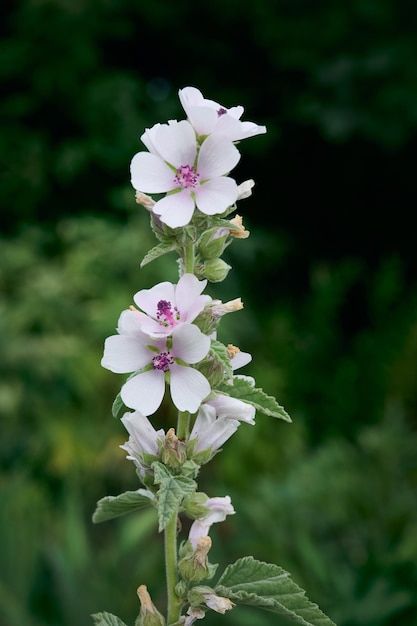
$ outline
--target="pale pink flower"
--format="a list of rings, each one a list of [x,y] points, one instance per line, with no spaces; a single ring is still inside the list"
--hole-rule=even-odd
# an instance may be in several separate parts
[[[193,87],[187,87],[179,91],[179,99],[189,120],[195,129],[196,133],[200,136],[216,134],[221,134],[228,137],[231,141],[237,141],[260,134],[266,133],[266,127],[250,122],[242,122],[240,119],[244,111],[243,106],[238,106],[227,108],[214,101],[204,98],[201,92],[197,89]]]
[[[144,289],[135,294],[134,300],[138,307],[147,314],[140,317],[142,331],[155,337],[160,337],[170,335],[174,328],[183,323],[191,323],[212,299],[207,295],[200,295],[207,284],[207,280],[199,281],[193,274],[187,273],[181,277],[176,285],[169,282],[162,282],[149,289]]]
[[[198,439],[194,449],[196,453],[210,448],[213,454],[235,433],[241,422],[245,422],[254,425],[255,408],[251,405],[240,400],[215,391],[212,397],[207,400],[201,405],[190,435],[190,440]]]
[[[235,511],[232,505],[230,496],[226,496],[224,497],[219,497],[209,498],[204,502],[202,504],[209,509],[209,512],[203,517],[194,521],[190,529],[188,538],[195,550],[197,548],[197,544],[199,539],[208,535],[211,525],[225,520],[227,515],[235,514]]]
[[[201,373],[190,365],[198,363],[206,356],[210,347],[210,338],[205,335],[193,324],[185,323],[174,328],[170,337],[153,338],[143,332],[141,326],[141,316],[138,311],[127,310],[122,313],[119,319],[118,330],[119,334],[108,337],[105,342],[104,354],[101,362],[102,366],[116,373],[135,373],[121,388],[121,397],[125,405],[140,412],[146,416],[153,414],[159,408],[164,396],[166,379],[169,383],[172,401],[179,411],[196,412],[202,402],[210,392],[209,382]]]
[[[125,413],[121,420],[129,434],[129,440],[119,447],[128,453],[126,458],[132,460],[143,476],[148,468],[143,462],[143,454],[149,454],[158,456],[159,452],[158,444],[158,440],[164,440],[165,434],[163,429],[156,431],[151,423],[146,416],[142,415],[139,411]]]
[[[136,190],[147,193],[167,193],[164,197],[155,203],[152,209],[153,213],[160,216],[161,221],[173,228],[184,226],[190,222],[196,206],[203,214],[212,215],[222,213],[236,201],[239,192],[236,182],[226,175],[235,167],[240,158],[240,154],[230,139],[224,136],[211,136],[204,141],[199,150],[194,129],[187,120],[166,124],[158,124],[151,129],[146,130],[141,139],[150,152],[139,152],[133,158],[131,164],[131,183]]]

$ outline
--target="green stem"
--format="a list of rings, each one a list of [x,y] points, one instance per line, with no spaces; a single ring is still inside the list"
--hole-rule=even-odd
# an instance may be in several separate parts
[[[190,413],[186,411],[182,412],[180,411],[178,415],[177,430],[176,434],[179,439],[187,439],[189,435],[189,431]]]
[[[189,243],[191,244],[187,244],[184,248],[184,269],[185,273],[194,273],[195,253],[194,247],[194,243]]]
[[[167,610],[167,624],[174,624],[180,619],[181,607],[175,588],[178,581],[177,568],[177,527],[178,517],[177,513],[172,516],[172,519],[166,527],[164,532],[165,544],[165,559],[167,590],[167,599],[168,603]]]

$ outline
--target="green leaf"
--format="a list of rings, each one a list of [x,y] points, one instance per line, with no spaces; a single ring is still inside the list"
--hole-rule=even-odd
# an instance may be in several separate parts
[[[121,394],[119,393],[116,397],[112,405],[112,413],[113,417],[117,417],[124,404],[121,398]]]
[[[143,259],[139,267],[143,267],[152,261],[161,256],[175,250],[176,248],[176,243],[175,241],[171,243],[159,243],[148,252]]]
[[[154,463],[152,467],[155,473],[155,483],[160,485],[158,493],[158,507],[159,533],[166,528],[172,517],[178,510],[184,497],[189,495],[195,491],[197,487],[196,482],[190,478],[183,476],[175,476],[171,475],[165,466],[160,463]]]
[[[230,358],[228,357],[227,350],[226,346],[220,342],[216,340],[212,340],[209,352],[210,356],[214,359],[219,363],[220,363],[224,370],[226,375],[226,379],[231,380],[233,376],[233,372]]]
[[[92,617],[96,626],[127,626],[121,619],[114,615],[110,613],[104,612],[100,612],[102,613],[92,614]]]
[[[151,492],[144,489],[139,489],[136,491],[129,491],[117,496],[107,496],[98,501],[97,506],[92,518],[94,523],[98,523],[112,519],[123,515],[134,510],[138,510],[147,507],[154,503],[155,497]]]
[[[275,398],[266,394],[262,389],[252,386],[251,382],[245,378],[238,376],[234,376],[233,380],[233,384],[223,383],[218,386],[217,390],[222,392],[230,396],[241,400],[250,404],[256,408],[256,410],[270,416],[282,419],[289,422],[293,421],[283,407],[279,405]]]
[[[244,557],[226,568],[215,588],[216,594],[227,597],[236,603],[245,604],[261,608],[286,617],[290,620],[304,626],[336,626],[333,622],[325,615],[317,605],[309,601],[304,591],[290,578],[290,574],[280,567],[276,565],[258,561],[250,557]]]

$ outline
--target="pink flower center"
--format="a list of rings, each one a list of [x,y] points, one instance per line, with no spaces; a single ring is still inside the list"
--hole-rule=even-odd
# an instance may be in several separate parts
[[[194,167],[189,165],[184,165],[179,167],[176,171],[176,175],[174,179],[175,184],[177,184],[184,188],[194,188],[197,186],[199,175]]]
[[[160,300],[157,305],[157,311],[156,316],[159,323],[163,326],[175,326],[180,318],[180,314],[177,307],[172,307],[171,302],[164,300]]]
[[[225,114],[227,113],[227,109],[223,108],[225,107],[220,107],[222,108],[219,108],[217,112],[218,116],[219,117],[220,117]]]
[[[162,352],[154,357],[153,356],[152,363],[153,369],[160,370],[164,372],[169,371],[169,368],[174,362],[173,358],[169,352]]]

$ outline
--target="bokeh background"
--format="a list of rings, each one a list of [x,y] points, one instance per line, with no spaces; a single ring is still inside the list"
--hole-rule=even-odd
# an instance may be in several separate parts
[[[0,62],[1,91],[0,176],[1,233],[0,246],[1,419],[0,622],[2,626],[67,626],[92,624],[90,614],[107,609],[132,625],[138,610],[135,588],[144,582],[160,606],[164,604],[162,546],[152,510],[95,526],[90,518],[98,498],[138,487],[133,466],[118,447],[127,436],[109,408],[123,380],[99,366],[104,338],[114,332],[119,313],[131,303],[133,293],[164,279],[176,280],[175,258],[167,256],[140,270],[139,261],[154,243],[145,211],[135,203],[129,180],[129,164],[145,127],[184,116],[177,98],[178,89],[190,84],[226,106],[245,105],[245,118],[267,126],[269,133],[241,143],[242,160],[234,172],[236,180],[256,179],[255,194],[238,205],[251,237],[228,248],[225,258],[234,268],[224,283],[212,286],[211,295],[225,299],[242,296],[246,309],[223,320],[220,339],[253,353],[253,363],[245,369],[266,392],[277,397],[294,419],[292,425],[259,415],[256,426],[243,425],[212,464],[202,469],[200,485],[211,495],[230,495],[238,514],[213,528],[213,561],[224,565],[247,554],[282,565],[339,626],[390,626],[417,623],[417,299],[416,210],[417,186],[417,4],[412,0],[208,0],[202,4],[183,0],[2,0]],[[238,608],[223,617],[207,618],[207,624],[242,626],[285,624],[274,615]]]

